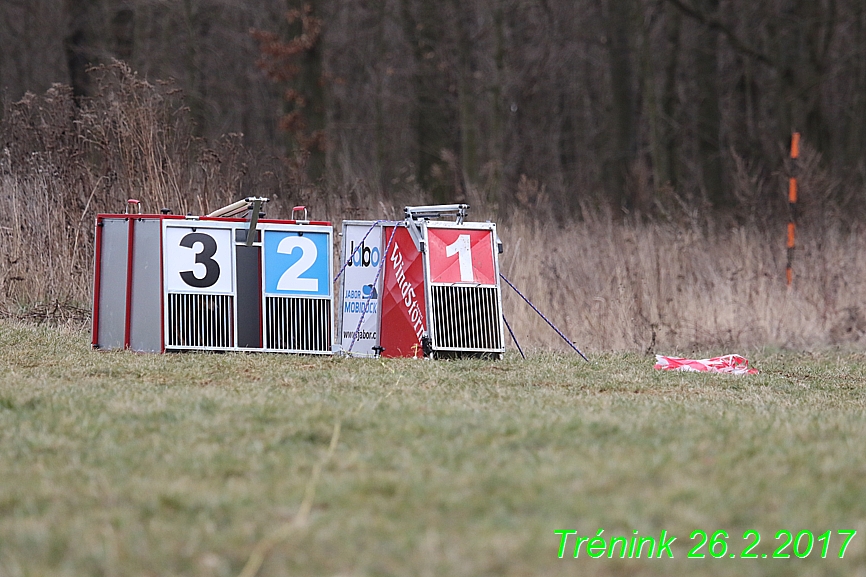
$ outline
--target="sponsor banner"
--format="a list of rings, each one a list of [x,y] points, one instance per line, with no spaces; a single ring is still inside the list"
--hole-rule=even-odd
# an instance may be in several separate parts
[[[493,233],[490,229],[442,228],[427,227],[430,274],[431,283],[471,283],[483,285],[497,285],[496,280],[493,247]]]
[[[376,279],[379,268],[382,263],[382,226],[377,226],[370,232],[371,222],[346,222],[343,226],[342,262],[347,264],[342,276],[341,317],[341,349],[348,352],[351,345],[351,354],[357,356],[375,356],[374,347],[379,346],[380,297],[380,286],[376,286]]]
[[[406,227],[397,227],[390,249],[385,257],[385,266],[383,274],[381,317],[383,330],[380,339],[384,357],[423,357],[421,339],[426,333],[426,313],[424,281],[424,268],[422,255],[417,249]],[[383,227],[383,238],[387,244],[395,227]]]

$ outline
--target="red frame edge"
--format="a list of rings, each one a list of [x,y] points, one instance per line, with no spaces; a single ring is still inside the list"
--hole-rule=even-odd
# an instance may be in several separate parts
[[[99,315],[100,282],[101,270],[102,218],[99,214],[96,219],[95,242],[95,252],[93,296],[92,327],[92,333],[91,348],[99,348],[98,337]]]
[[[126,286],[125,320],[124,337],[124,349],[130,349],[131,331],[131,309],[132,287],[133,260],[134,238],[134,219],[132,215],[127,215],[128,221],[127,263]]]

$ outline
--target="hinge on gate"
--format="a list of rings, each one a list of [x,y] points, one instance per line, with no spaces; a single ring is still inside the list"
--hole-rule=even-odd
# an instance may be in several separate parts
[[[432,340],[429,335],[423,335],[421,341],[422,351],[425,357],[430,357],[433,352]]]
[[[405,222],[408,231],[413,241],[418,252],[423,254],[425,252],[425,248],[423,238],[423,234],[416,220],[409,218],[407,218]]]
[[[249,219],[249,225],[245,245],[251,246],[256,237],[256,229],[259,217],[264,215],[261,212],[263,205],[270,200],[265,197],[249,197],[216,210],[206,215],[209,217],[240,217],[245,214]]]
[[[457,224],[462,224],[464,219],[468,214],[469,204],[452,204],[450,205],[407,206],[403,208],[406,219],[417,220],[425,220],[442,218],[448,216],[455,216]]]
[[[449,216],[456,217],[456,224],[462,224],[464,219],[467,215],[470,208],[468,204],[452,204],[446,205],[410,206],[404,207],[405,222],[409,233],[417,249],[420,253],[424,253],[426,248],[423,240],[424,236],[419,225],[420,222],[431,219],[437,219]]]

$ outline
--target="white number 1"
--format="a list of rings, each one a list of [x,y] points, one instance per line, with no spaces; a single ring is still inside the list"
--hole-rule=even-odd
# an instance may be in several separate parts
[[[473,282],[474,280],[470,240],[470,236],[465,234],[460,234],[454,243],[446,246],[446,257],[451,257],[456,254],[458,258],[461,282]]]

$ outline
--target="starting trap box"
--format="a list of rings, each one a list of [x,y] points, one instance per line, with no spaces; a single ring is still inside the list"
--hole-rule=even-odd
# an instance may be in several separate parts
[[[469,207],[464,204],[405,208],[405,221],[344,221],[342,232],[343,275],[341,289],[338,349],[353,356],[414,357],[486,356],[503,354],[505,349],[498,256],[502,250],[494,223],[463,222]],[[454,222],[435,220],[445,216],[457,217]]]
[[[314,354],[332,354],[333,300],[333,228],[329,222],[259,219],[260,199],[256,199],[250,219],[215,216],[194,216],[126,214],[99,214],[96,220],[92,346],[98,349],[128,349],[144,352],[160,352],[184,350],[251,351]]]

